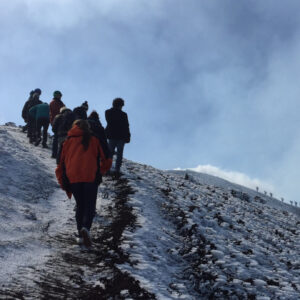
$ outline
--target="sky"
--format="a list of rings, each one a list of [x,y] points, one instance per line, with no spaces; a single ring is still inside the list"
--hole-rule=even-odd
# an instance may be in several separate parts
[[[11,121],[22,125],[21,111],[31,89],[42,88],[41,100],[50,102],[54,89],[63,92],[63,100],[67,107],[74,108],[87,99],[91,111],[97,110],[105,127],[104,111],[111,107],[112,99],[122,97],[125,101],[124,111],[128,113],[132,138],[131,143],[125,146],[125,158],[162,169],[185,168],[219,170],[219,174],[241,174],[238,184],[243,182],[244,175],[278,197],[296,201],[300,200],[297,187],[300,177],[299,170],[300,136],[299,132],[300,88],[298,81],[300,73],[300,34],[299,1],[267,0],[263,1],[169,0],[84,0],[0,0],[0,97],[1,101],[0,124]]]

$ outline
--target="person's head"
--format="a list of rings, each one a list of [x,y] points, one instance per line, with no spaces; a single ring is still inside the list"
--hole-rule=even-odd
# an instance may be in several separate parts
[[[85,101],[81,104],[81,108],[82,107],[87,111],[89,107],[88,104],[88,103],[89,102]]]
[[[34,90],[30,91],[30,96],[33,96],[34,92]]]
[[[61,99],[62,95],[63,94],[59,91],[58,90],[54,91],[53,95],[54,99]]]
[[[78,119],[73,122],[73,126],[76,126],[80,128],[83,132],[82,140],[81,144],[83,145],[85,152],[88,149],[91,136],[91,133],[89,125],[87,121],[80,119]]]
[[[99,115],[96,111],[92,111],[88,118],[91,119],[95,120],[99,120]]]
[[[115,108],[119,108],[121,109],[124,105],[124,100],[121,98],[115,98],[112,103],[113,107]]]
[[[42,92],[41,89],[37,88],[34,90],[35,95],[36,94],[38,94],[38,96],[40,96]]]

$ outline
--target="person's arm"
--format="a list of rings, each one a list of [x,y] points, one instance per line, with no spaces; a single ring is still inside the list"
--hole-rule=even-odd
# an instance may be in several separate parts
[[[63,146],[59,162],[55,171],[55,172],[58,182],[63,190],[66,192],[69,199],[73,196],[72,195],[70,188],[70,184],[66,175],[65,165],[64,160],[65,162],[65,149]]]
[[[125,121],[126,135],[126,137],[125,142],[128,143],[130,142],[131,136],[130,130],[129,127],[129,123],[127,114],[125,112],[125,119],[124,117]]]
[[[99,141],[98,142],[98,149],[100,156],[100,171],[103,176],[111,167],[112,165],[112,158],[107,158],[104,153]]]

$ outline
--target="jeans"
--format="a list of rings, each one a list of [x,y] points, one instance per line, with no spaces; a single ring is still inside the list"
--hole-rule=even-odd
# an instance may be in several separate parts
[[[47,141],[47,133],[49,125],[49,118],[38,118],[36,122],[36,140],[40,140],[41,138],[41,130],[43,126],[43,135],[42,144],[45,145],[46,145]]]
[[[122,164],[123,153],[125,142],[126,141],[122,140],[110,139],[108,144],[109,146],[109,148],[112,154],[114,154],[115,148],[117,148],[117,156],[116,160],[115,169],[118,173],[119,172]]]
[[[80,230],[84,227],[90,230],[95,213],[98,188],[98,185],[95,183],[88,183],[83,182],[79,183],[71,183],[71,190],[76,202],[76,214],[75,214],[77,225],[77,229],[80,235]]]
[[[56,133],[54,133],[52,145],[52,157],[55,158],[57,157],[58,147],[58,137]]]

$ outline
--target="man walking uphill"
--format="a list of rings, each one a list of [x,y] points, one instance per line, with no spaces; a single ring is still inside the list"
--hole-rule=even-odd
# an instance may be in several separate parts
[[[105,111],[105,117],[107,122],[107,126],[105,130],[107,137],[109,140],[109,146],[111,153],[114,153],[116,147],[117,149],[117,157],[115,166],[115,170],[118,175],[122,164],[123,152],[125,143],[129,143],[130,141],[131,134],[130,134],[128,118],[126,113],[121,110],[124,105],[124,100],[121,98],[114,99],[112,104],[113,106],[112,108]]]
[[[57,115],[59,114],[61,108],[65,106],[61,99],[62,95],[63,94],[59,91],[55,91],[53,94],[53,99],[50,103],[50,122],[52,127],[53,127],[53,123],[56,116]],[[56,158],[58,149],[58,139],[57,135],[54,130],[54,134],[52,148],[52,158]]]

